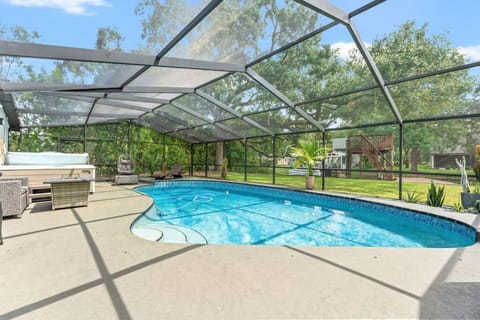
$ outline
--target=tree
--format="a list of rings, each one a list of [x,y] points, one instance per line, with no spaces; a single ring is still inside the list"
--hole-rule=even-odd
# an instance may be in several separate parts
[[[32,65],[28,63],[23,59],[15,57],[3,56],[0,55],[0,81],[15,82],[28,81],[35,73]],[[4,25],[0,25],[0,39],[22,42],[31,42],[40,37],[39,33],[35,31],[29,31],[21,26],[17,26],[9,27]]]
[[[371,54],[385,80],[394,80],[413,75],[464,64],[466,60],[451,43],[445,34],[429,35],[428,30],[428,25],[417,26],[416,21],[407,21],[397,30],[373,41],[370,50]],[[400,110],[403,119],[418,119],[439,116],[468,113],[474,110],[465,110],[466,102],[474,86],[474,78],[468,75],[468,69],[407,82],[389,87],[396,103]],[[462,134],[461,123],[453,122],[446,126],[439,126],[434,123],[417,123],[406,126],[403,143],[406,159],[410,159],[411,170],[416,171],[421,158],[426,156],[433,150],[446,149],[457,145]],[[354,69],[356,74],[362,77],[368,76],[369,72],[359,52],[355,51],[349,64]],[[368,123],[368,118],[376,115],[371,110],[377,101],[367,99],[358,105],[358,110],[367,109],[369,113],[356,112],[353,116],[358,117],[360,122]],[[343,114],[343,119],[351,119],[352,115]],[[431,134],[433,128],[436,134]]]

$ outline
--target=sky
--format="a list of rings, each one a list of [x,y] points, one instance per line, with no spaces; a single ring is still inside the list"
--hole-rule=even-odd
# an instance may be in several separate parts
[[[135,49],[142,43],[140,18],[133,13],[137,1],[113,0],[0,0],[0,24],[8,26],[19,25],[39,32],[41,36],[37,43],[87,48],[93,48],[95,44],[96,34],[99,27],[115,27],[125,38],[123,45],[124,50],[129,51]],[[477,33],[479,23],[478,14],[480,7],[480,0],[388,0],[363,14],[353,19],[364,41],[368,44],[374,39],[391,32],[397,27],[407,20],[414,19],[421,23],[428,22],[430,33],[447,33],[452,44],[473,61],[480,60],[480,40]],[[346,55],[349,49],[353,47],[353,43],[347,33],[333,31],[325,34],[324,40],[340,49],[341,53]],[[331,0],[335,5],[348,12],[368,2],[367,0]],[[202,0],[188,0],[192,3],[197,4]]]

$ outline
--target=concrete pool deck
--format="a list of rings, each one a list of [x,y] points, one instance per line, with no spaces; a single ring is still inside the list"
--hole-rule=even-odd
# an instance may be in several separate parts
[[[480,318],[480,245],[454,249],[341,248],[315,247],[166,244],[146,241],[131,234],[129,228],[134,218],[150,206],[150,198],[132,191],[130,186],[113,186],[108,183],[97,183],[97,192],[89,198],[89,206],[51,211],[48,205],[32,205],[20,219],[5,219],[3,223],[4,245],[0,247],[0,319],[235,319],[370,318]],[[462,218],[478,226],[480,216],[463,214]]]

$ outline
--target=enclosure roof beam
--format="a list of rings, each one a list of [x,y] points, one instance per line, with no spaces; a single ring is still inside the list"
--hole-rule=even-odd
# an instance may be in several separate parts
[[[328,30],[338,25],[339,23],[338,21],[334,21],[322,26],[315,30],[298,38],[297,39],[286,44],[276,49],[257,58],[246,65],[247,68],[256,64],[271,57],[284,51],[296,45]],[[372,8],[387,0],[374,0],[348,14],[349,18],[351,18],[359,14]]]
[[[349,18],[351,18],[360,14],[386,1],[387,0],[374,0],[360,7],[349,13]]]
[[[226,105],[220,101],[202,91],[197,89],[195,92],[197,95],[201,97],[220,108],[243,120],[244,121],[263,132],[268,134],[269,135],[274,136],[275,134],[271,131],[255,121],[241,114],[241,113]]]
[[[257,58],[246,65],[247,69],[248,68],[271,57],[289,49],[290,48],[317,35],[322,33],[327,30],[339,24],[339,23],[335,21],[328,24],[324,25],[317,29],[307,34],[302,36],[299,38],[280,47]]]
[[[168,131],[164,134],[171,135],[176,138],[178,138],[179,135],[180,137],[180,138],[190,143],[204,143],[211,139],[210,138],[204,139],[206,138],[200,139],[200,137],[198,136],[193,136],[193,135],[185,132],[183,136],[179,129],[174,131]]]
[[[187,121],[176,118],[172,115],[166,112],[164,112],[160,109],[162,108],[157,108],[152,112],[155,116],[164,118],[177,124],[181,126],[182,127],[181,129],[186,129],[190,128],[188,123]],[[176,130],[169,129],[166,131],[174,131]],[[180,130],[179,129],[175,129],[178,130]]]
[[[397,120],[401,125],[402,121],[402,118],[388,87],[386,87],[385,82],[382,76],[368,50],[365,44],[362,40],[358,31],[350,19],[349,15],[347,13],[333,5],[326,0],[294,0],[346,26],[359,51],[365,60],[366,63],[388,103]],[[366,10],[375,5],[376,5],[382,2],[375,2],[366,6],[365,10]]]
[[[346,26],[359,51],[363,57],[366,63],[378,86],[382,92],[388,103],[390,108],[399,124],[403,124],[403,120],[399,110],[393,98],[389,89],[386,85],[384,80],[375,62],[369,52],[358,31],[352,22]]]
[[[284,103],[289,107],[295,111],[314,126],[320,130],[320,131],[325,132],[325,128],[318,122],[309,115],[302,109],[294,104],[289,98],[284,95],[277,89],[269,83],[252,69],[248,68],[246,71],[247,74],[264,88]]]
[[[91,103],[96,102],[94,103],[99,103],[105,105],[121,108],[121,109],[134,110],[145,112],[150,112],[153,108],[150,108],[129,104],[127,100],[112,101],[108,98],[97,97],[97,98],[88,97],[79,95],[73,96],[66,95],[61,93],[42,92],[38,94],[73,100],[82,101]]]
[[[413,81],[425,78],[444,74],[463,70],[480,66],[480,61],[460,65],[446,68],[438,70],[428,72],[414,75],[412,76],[404,77],[399,79],[387,81],[385,81],[386,85],[389,86],[399,84],[405,82]]]
[[[37,92],[34,94],[38,95],[54,97],[61,99],[66,99],[85,102],[92,103],[97,99],[101,98],[104,95],[98,96],[90,96],[72,95],[68,95],[61,93],[44,91],[46,92]]]
[[[117,96],[107,95],[106,99],[124,101],[134,101],[139,102],[152,103],[161,105],[162,104],[166,104],[170,103],[170,100],[166,99],[153,98],[137,96],[132,94],[128,94],[126,93],[119,96]]]
[[[227,127],[212,120],[190,109],[185,107],[174,101],[171,104],[177,108],[196,117],[221,129],[239,138],[245,138],[245,137]]]
[[[151,122],[144,119],[143,120],[141,115],[138,119],[134,120],[132,120],[136,123],[145,127],[150,126],[154,126],[160,129],[162,134],[164,134],[167,132],[171,131],[171,129],[169,128],[164,127],[164,126],[153,121]],[[157,131],[160,131],[160,130],[157,129]]]
[[[186,132],[185,131],[201,127],[205,125],[205,123],[199,125],[188,127],[181,128],[173,130],[169,130],[164,133],[167,134],[175,134],[180,135],[184,134],[185,135],[191,139],[195,140],[198,142],[205,143],[203,142],[212,141],[213,137],[196,131],[194,136],[192,133]]]
[[[47,94],[73,99],[79,99],[77,100],[85,99],[84,101],[88,101],[86,99],[93,99],[99,97],[110,100],[121,101],[128,104],[128,101],[140,102],[151,103],[160,105],[170,103],[170,100],[164,99],[144,97],[126,93],[117,93],[122,95],[120,96],[116,96],[109,94],[105,95],[104,93],[98,92],[78,92],[74,91],[70,92],[66,91],[57,91],[53,93],[51,92],[39,92],[43,94]]]
[[[298,106],[307,105],[313,103],[332,99],[353,94],[367,91],[371,90],[378,89],[378,85],[374,84],[375,85],[370,85],[350,90],[338,93],[325,95],[320,97],[296,103],[295,105]]]
[[[180,93],[178,94],[187,93],[194,93],[194,88],[180,87],[164,87],[144,86],[127,86],[123,88],[122,92],[133,93]]]
[[[85,126],[87,126],[90,118],[92,115],[92,114],[97,102],[100,98],[95,98],[95,99],[92,104],[89,111],[86,119],[84,125]],[[86,134],[86,127],[85,128],[85,136]]]
[[[72,111],[70,112],[66,111],[62,112],[46,110],[39,110],[25,109],[17,109],[17,113],[28,114],[48,115],[51,116],[73,116],[88,117],[90,112],[78,112]],[[118,114],[113,116],[111,113],[96,113],[92,112],[90,115],[93,117],[112,118],[124,120],[125,119],[136,119],[136,116]]]
[[[200,142],[206,142],[211,141],[216,139],[216,138],[210,135],[196,131],[194,136],[192,133],[186,132],[182,132],[184,131],[191,128],[187,128],[185,129],[181,129],[172,131],[171,133],[175,133],[181,136],[185,134],[188,138],[192,138]]]
[[[156,55],[155,62],[158,62],[174,47],[208,15],[223,1],[221,0],[211,0],[184,28]],[[139,70],[135,73],[122,84],[122,88],[126,86],[136,79],[145,72],[148,68],[146,65]]]
[[[104,99],[100,99],[97,103],[101,104],[118,108],[122,109],[133,110],[144,112],[151,112],[153,108],[149,108],[130,104],[128,102],[110,101]]]
[[[64,127],[67,125],[63,124],[43,124],[39,125],[34,125],[22,126],[22,130],[24,128],[39,128],[50,127],[48,128],[55,127]],[[111,123],[115,124],[119,122],[119,120],[123,121],[132,120],[136,120],[134,119],[112,119],[110,120],[106,120],[101,122],[101,124],[107,124]],[[84,126],[83,122],[78,124],[70,124],[67,126]],[[93,123],[95,124],[91,124],[91,125],[100,124],[98,123]]]
[[[333,20],[345,25],[349,25],[349,18],[348,13],[342,10],[331,3],[327,0],[294,0],[297,2],[323,15],[328,17]]]
[[[152,66],[174,68],[206,70],[233,72],[244,72],[245,66],[238,64],[179,58],[169,57],[163,57],[159,59],[154,55],[146,55],[103,50],[88,49],[51,45],[17,42],[0,40],[0,55],[14,57],[71,61],[101,63],[111,64],[145,66],[147,67]]]
[[[202,11],[197,14],[176,36],[158,53],[157,58],[158,60],[164,56],[174,47],[189,33],[207,16],[219,5],[224,1],[222,0],[211,0],[202,10]]]
[[[28,92],[51,91],[71,91],[84,92],[82,91],[91,92],[121,92],[122,88],[96,85],[88,85],[66,84],[54,84],[32,83],[4,83],[6,82],[0,84],[0,92]]]
[[[205,135],[203,136],[203,140],[198,138],[200,137],[199,136],[195,136],[200,133],[195,131],[195,135],[186,131],[202,127],[206,124],[200,124],[202,125],[197,125],[192,127],[179,129],[175,130],[168,131],[164,134],[170,135],[169,134],[185,135],[191,139],[196,140],[195,144],[196,143],[202,143],[218,141],[218,139],[211,136],[207,136]],[[234,138],[234,140],[239,140],[239,138]],[[227,140],[225,139],[226,140],[221,140],[223,141]]]
[[[390,86],[400,84],[406,82],[413,81],[425,78],[444,74],[463,70],[480,66],[480,61],[475,62],[457,66],[451,67],[434,71],[424,73],[406,77],[394,80],[385,81],[385,86]],[[374,84],[354,89],[338,93],[322,96],[318,98],[311,99],[296,103],[295,105],[300,106],[308,104],[327,100],[352,94],[371,90],[378,89],[378,84]],[[404,123],[408,122],[404,119]]]

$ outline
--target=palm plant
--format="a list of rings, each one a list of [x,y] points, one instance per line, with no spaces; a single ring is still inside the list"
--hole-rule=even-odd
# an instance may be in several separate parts
[[[308,176],[313,176],[313,170],[315,163],[324,159],[327,155],[329,150],[325,147],[319,147],[315,141],[305,140],[301,140],[299,143],[299,147],[291,147],[291,155],[296,158],[295,163],[296,167],[306,167]]]

